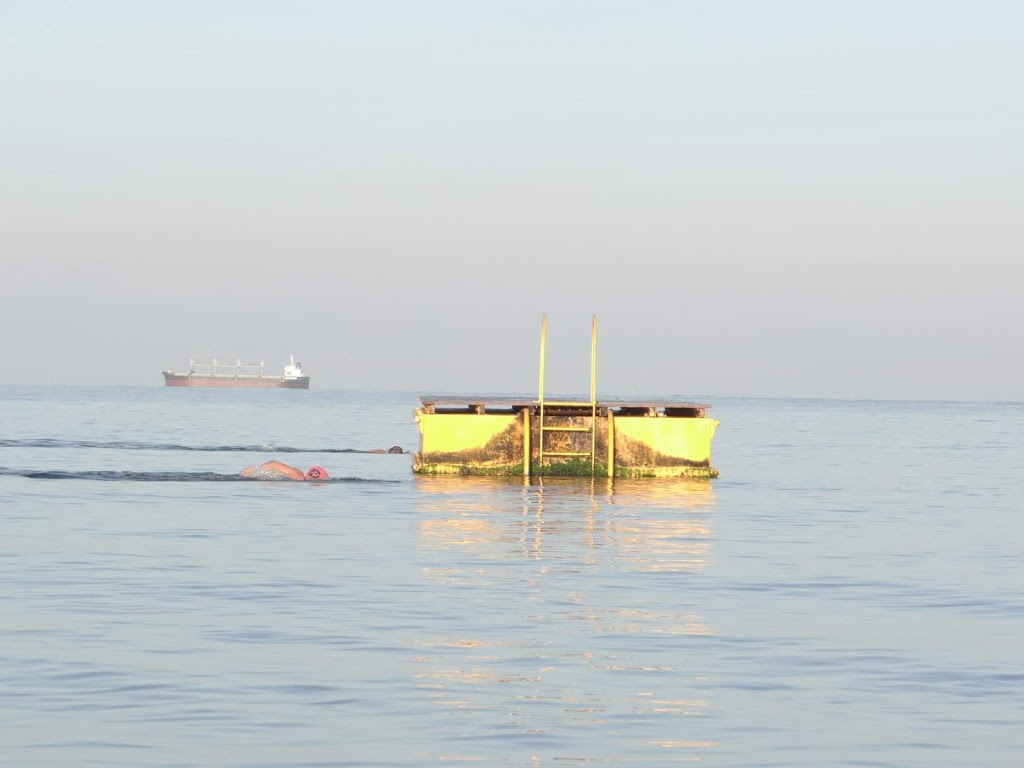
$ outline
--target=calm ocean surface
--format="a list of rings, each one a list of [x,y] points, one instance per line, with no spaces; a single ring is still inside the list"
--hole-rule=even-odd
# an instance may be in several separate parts
[[[715,481],[512,480],[413,477],[409,457],[326,451],[418,446],[414,394],[0,386],[0,765],[17,766],[241,767],[470,765],[475,766],[1018,766],[1024,760],[1024,404],[712,399],[720,423],[713,450]],[[225,482],[222,477],[270,458],[326,468],[337,481],[328,484]]]

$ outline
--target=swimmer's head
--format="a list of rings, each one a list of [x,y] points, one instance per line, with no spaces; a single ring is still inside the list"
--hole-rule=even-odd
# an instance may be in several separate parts
[[[318,466],[311,466],[305,474],[305,480],[326,481],[328,478],[328,474],[326,470]]]

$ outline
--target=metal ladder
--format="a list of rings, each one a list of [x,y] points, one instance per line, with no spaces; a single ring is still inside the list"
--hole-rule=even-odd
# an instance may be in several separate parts
[[[552,458],[582,458],[589,457],[592,477],[595,469],[597,404],[596,399],[596,377],[597,323],[596,314],[592,316],[590,392],[590,400],[544,401],[545,379],[546,331],[546,314],[542,314],[541,325],[539,383],[538,463],[537,468],[538,477],[544,474],[545,461]],[[590,451],[545,451],[545,435],[550,433],[590,433]],[[562,412],[569,411],[589,410],[589,426],[560,426],[547,424],[546,417],[552,413],[546,414],[546,406]],[[529,466],[529,456],[525,463]]]

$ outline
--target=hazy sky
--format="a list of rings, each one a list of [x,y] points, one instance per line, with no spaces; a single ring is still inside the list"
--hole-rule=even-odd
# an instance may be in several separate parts
[[[587,392],[590,314],[598,313],[601,394],[751,395],[934,399],[1024,399],[1024,8],[1020,2],[549,1],[539,2],[60,2],[0,0],[0,383],[162,384],[161,369],[183,369],[190,357],[259,360],[278,370],[293,352],[319,387],[501,392],[536,390],[539,315],[549,314],[549,389]]]

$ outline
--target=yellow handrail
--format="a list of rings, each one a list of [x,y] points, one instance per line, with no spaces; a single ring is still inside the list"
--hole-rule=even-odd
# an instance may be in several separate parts
[[[541,324],[540,347],[539,378],[539,392],[538,401],[543,404],[544,396],[545,364],[546,330],[546,314],[542,314]]]
[[[596,402],[596,371],[597,349],[597,322],[596,313],[592,317],[592,332],[591,355],[590,400],[592,404]]]
[[[595,313],[592,317],[591,363],[590,399],[591,403],[591,436],[592,440],[591,451],[591,476],[594,475],[596,456],[596,375],[597,353],[597,318]]]
[[[538,471],[542,473],[544,445],[544,393],[545,371],[546,337],[546,313],[542,313],[541,326],[540,351],[539,376],[539,392],[538,396],[539,408]],[[526,462],[530,462],[530,456],[524,457]]]

